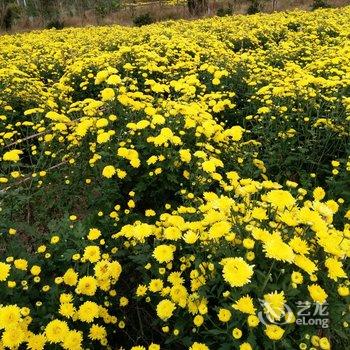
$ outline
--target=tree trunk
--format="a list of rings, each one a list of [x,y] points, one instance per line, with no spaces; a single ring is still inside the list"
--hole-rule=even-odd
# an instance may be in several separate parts
[[[192,15],[197,15],[197,16],[208,12],[208,0],[187,0],[187,4],[189,12]]]
[[[276,8],[277,0],[272,0],[272,12],[274,12]]]

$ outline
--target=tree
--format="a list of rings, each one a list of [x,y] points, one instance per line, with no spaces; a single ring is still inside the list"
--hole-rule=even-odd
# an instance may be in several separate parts
[[[188,9],[191,15],[200,15],[208,11],[208,7],[209,1],[207,0],[187,0],[187,3]]]
[[[41,15],[44,20],[49,21],[58,20],[60,16],[58,9],[57,2],[58,1],[52,0],[40,0],[40,10]]]
[[[92,3],[94,3],[93,7],[97,21],[98,23],[109,14],[114,11],[117,11],[120,7],[120,0],[96,0]]]
[[[0,0],[0,28],[7,31],[10,30],[12,26],[14,21],[19,17],[20,9],[16,2],[13,0]]]

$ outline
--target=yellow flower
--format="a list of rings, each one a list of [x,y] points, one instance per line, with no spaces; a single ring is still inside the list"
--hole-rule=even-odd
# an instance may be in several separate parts
[[[167,279],[172,285],[184,284],[185,281],[183,277],[181,277],[181,272],[171,272]]]
[[[148,350],[160,350],[160,345],[152,343],[152,344],[149,345]]]
[[[171,301],[167,299],[165,299],[158,303],[158,304],[156,309],[158,317],[164,321],[165,321],[170,318],[173,314],[173,313],[176,308],[175,304]]]
[[[17,162],[20,160],[20,155],[23,154],[23,151],[14,149],[15,150],[8,151],[4,153],[3,157],[3,161],[11,161],[16,163]]]
[[[99,229],[95,228],[91,228],[89,231],[87,238],[90,240],[94,240],[98,239],[101,235],[101,231]]]
[[[59,242],[60,238],[59,236],[52,236],[50,242],[52,244],[57,244]]]
[[[212,160],[207,160],[209,161],[205,161],[202,163],[202,167],[205,172],[210,173],[214,173],[216,170],[216,165],[214,161]]]
[[[16,259],[14,262],[15,267],[20,270],[26,271],[28,266],[28,262],[24,259]]]
[[[116,170],[113,165],[107,165],[109,166],[105,166],[102,172],[102,175],[107,178],[112,178],[114,174],[115,175],[117,171]]]
[[[97,120],[96,123],[96,127],[99,128],[103,128],[107,126],[109,122],[108,119],[105,118],[101,118]]]
[[[8,232],[9,232],[10,235],[15,235],[17,231],[16,229],[10,228]]]
[[[116,75],[117,74],[113,74],[109,76],[106,82],[108,83],[106,84],[112,85],[116,85],[121,83],[121,79],[120,76]]]
[[[268,338],[274,341],[282,338],[285,331],[280,327],[277,325],[266,325],[265,331],[264,331]]]
[[[253,303],[253,299],[248,295],[240,298],[240,299],[236,301],[236,303],[232,305],[233,308],[242,312],[243,313],[245,313],[253,315],[255,314],[256,310]]]
[[[253,350],[252,345],[251,347],[250,343],[246,342],[244,343],[242,343],[239,348],[239,350]]]
[[[83,259],[90,261],[92,263],[94,263],[100,260],[100,248],[97,246],[87,246],[84,250]]]
[[[95,302],[87,301],[81,305],[80,306],[78,310],[78,316],[81,321],[84,322],[90,323],[93,322],[94,318],[97,318],[99,314],[99,307]]]
[[[191,155],[190,150],[186,149],[184,149],[179,151],[181,161],[186,162],[184,163],[189,163],[191,160]]]
[[[338,278],[346,278],[347,276],[346,272],[343,270],[343,266],[342,262],[334,258],[327,258],[325,262],[325,265],[328,269],[328,277],[329,277],[337,282]]]
[[[156,215],[156,212],[155,211],[151,209],[147,209],[145,212],[145,216],[147,217],[151,217]]]
[[[118,178],[123,179],[125,178],[127,174],[126,171],[119,169],[117,169],[117,174]]]
[[[299,272],[293,271],[293,274],[292,272],[291,278],[292,282],[298,284],[302,284],[303,280],[303,277],[301,273]]]
[[[33,265],[31,269],[30,270],[31,274],[34,276],[35,276],[39,275],[41,271],[41,267],[37,265]]]
[[[198,327],[202,325],[204,321],[204,317],[201,315],[196,315],[193,320],[194,325]]]
[[[229,222],[225,221],[219,221],[212,225],[209,230],[209,238],[212,239],[217,239],[224,236],[228,234],[231,228],[231,224]]]
[[[292,249],[288,244],[284,243],[280,235],[274,233],[267,238],[263,245],[263,249],[267,257],[270,258],[280,261],[292,262],[293,261],[295,256]]]
[[[209,347],[202,343],[194,342],[190,348],[188,349],[191,350],[210,350]]]
[[[25,334],[23,330],[18,326],[10,326],[5,329],[3,333],[1,338],[3,346],[8,347],[6,348],[14,349],[19,347],[19,345],[25,341]]]
[[[98,262],[97,262],[94,267],[94,274],[96,278],[102,280],[107,279],[110,277],[109,270],[109,266],[110,264],[108,260],[102,260]]]
[[[254,315],[249,315],[247,319],[248,325],[250,327],[256,327],[258,325],[260,321],[258,317]]]
[[[116,280],[118,280],[122,271],[122,267],[118,261],[111,261],[109,265],[109,273],[110,277]]]
[[[308,258],[303,255],[296,255],[294,259],[294,264],[305,271],[310,275],[312,275],[315,271],[319,270],[318,269],[314,262],[312,261]]]
[[[94,277],[88,276],[82,277],[79,281],[76,289],[78,294],[83,294],[87,295],[92,296],[95,294],[97,287],[97,283]]]
[[[11,267],[11,265],[1,262],[0,263],[0,281],[6,281],[7,277],[8,278]]]
[[[107,142],[109,141],[111,136],[110,133],[106,132],[104,132],[99,134],[98,134],[97,138],[97,142],[98,144],[102,144]]]
[[[320,201],[325,197],[325,192],[322,187],[318,187],[316,188],[315,188],[313,192],[313,196],[315,200]]]
[[[340,296],[345,297],[349,295],[350,293],[349,287],[342,285],[340,287],[339,285],[337,292],[338,290],[338,293]]]
[[[101,91],[101,92],[102,101],[107,101],[114,100],[115,96],[115,93],[113,89],[111,88],[105,88],[105,89]]]
[[[319,336],[313,335],[311,338],[311,344],[316,347],[320,346],[319,345],[319,340],[320,340]]]
[[[90,328],[89,335],[88,337],[92,340],[100,340],[100,341],[106,338],[107,337],[107,333],[105,328],[102,326],[93,324]]]
[[[261,107],[257,110],[258,114],[266,114],[270,112],[270,108],[268,107],[264,107],[266,106],[262,107]]]
[[[319,339],[319,347],[323,350],[327,350],[331,349],[331,346],[329,340],[325,337],[323,337]]]
[[[267,316],[273,320],[280,320],[284,313],[284,308],[286,300],[285,299],[284,293],[283,291],[279,293],[276,291],[272,292],[274,293],[265,294],[264,297],[264,309]]]
[[[223,279],[233,287],[241,287],[246,284],[250,282],[250,279],[254,273],[253,270],[254,265],[250,265],[245,262],[242,257],[237,257],[233,258],[226,258],[221,261],[221,263],[223,266]]]
[[[324,289],[317,284],[313,284],[310,286],[308,286],[308,288],[311,298],[316,302],[320,304],[323,304],[326,300],[328,296]]]
[[[304,254],[307,255],[310,249],[306,241],[302,239],[299,237],[294,237],[290,240],[289,244],[293,251],[300,254]]]
[[[46,250],[46,246],[44,245],[42,245],[38,247],[37,252],[40,253],[44,253]]]
[[[235,328],[232,330],[232,334],[233,338],[238,339],[240,339],[242,336],[242,332],[239,328]]]
[[[238,141],[242,139],[244,129],[242,129],[242,127],[235,125],[237,126],[234,126],[229,129],[227,129],[225,133],[226,135],[231,137],[233,141]]]
[[[139,285],[136,290],[136,295],[140,297],[145,295],[147,291],[147,286],[143,285]]]
[[[158,291],[162,290],[163,286],[163,281],[160,279],[152,279],[149,284],[149,290],[152,292],[160,292]]]
[[[261,207],[257,207],[253,209],[251,213],[252,217],[258,220],[264,220],[268,218],[267,215],[266,209],[260,208]]]
[[[174,250],[173,246],[167,245],[160,245],[156,247],[153,252],[153,257],[160,263],[167,263],[173,260],[174,257],[173,252],[174,254]]]
[[[68,318],[72,318],[75,314],[76,311],[73,304],[68,302],[62,304],[60,304],[59,313],[63,316]]]
[[[74,286],[77,284],[78,278],[78,273],[75,272],[73,268],[69,268],[65,273],[63,276],[63,279],[64,283],[70,286]]]
[[[27,348],[31,350],[43,350],[46,342],[46,338],[45,335],[41,334],[36,334],[38,335],[32,334],[28,337],[27,346]]]
[[[199,236],[198,235],[198,234],[192,231],[187,231],[183,236],[183,240],[188,244],[193,244],[197,241]]]
[[[243,246],[247,249],[253,249],[255,244],[255,241],[254,240],[249,238],[245,238],[243,241]]]
[[[228,322],[231,318],[231,314],[232,315],[230,311],[228,309],[220,308],[219,310],[218,317],[220,321],[226,323],[224,322]]]
[[[68,326],[66,322],[55,319],[55,320],[52,321],[48,323],[45,329],[45,334],[48,341],[52,343],[58,343],[64,341],[69,331],[69,330]]]
[[[63,341],[63,348],[69,350],[82,350],[81,344],[83,340],[83,333],[75,330],[70,330],[72,331],[68,331]]]
[[[8,281],[8,286],[9,288],[13,288],[16,287],[16,282],[14,281]]]
[[[19,323],[21,319],[21,315],[20,308],[16,305],[9,305],[1,307],[0,308],[0,329],[2,329],[6,328],[10,326],[15,326]]]
[[[294,197],[287,191],[281,190],[271,190],[271,191],[266,194],[266,195],[262,196],[262,199],[267,202],[270,203],[276,207],[280,210],[282,210],[287,207],[288,208],[294,205],[295,201]]]
[[[121,297],[119,300],[119,305],[122,307],[124,307],[128,305],[129,301],[126,297]]]

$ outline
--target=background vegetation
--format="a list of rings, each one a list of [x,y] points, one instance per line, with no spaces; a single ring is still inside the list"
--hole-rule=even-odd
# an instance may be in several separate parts
[[[65,26],[78,26],[96,24],[109,24],[114,23],[138,26],[161,20],[185,18],[196,18],[216,15],[223,16],[235,13],[245,13],[252,14],[262,11],[267,12],[297,8],[308,9],[342,6],[348,4],[349,0],[228,0],[139,0],[75,0],[71,1],[65,0],[0,0],[0,29],[8,32],[13,26],[15,30],[25,30],[36,28],[53,27],[59,29]]]
[[[340,350],[349,349],[350,301],[349,260],[350,252],[350,12],[348,8],[218,17],[193,21],[171,21],[133,28],[118,26],[67,28],[0,36],[0,348],[57,349],[74,350],[124,347],[135,350],[183,349]],[[298,302],[309,302],[315,307],[328,303],[328,329],[316,324],[297,325]],[[270,317],[263,324],[258,314]]]

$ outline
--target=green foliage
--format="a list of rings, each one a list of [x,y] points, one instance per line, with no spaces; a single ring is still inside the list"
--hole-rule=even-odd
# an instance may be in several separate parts
[[[217,16],[221,17],[228,16],[233,14],[233,10],[231,6],[227,6],[229,7],[219,7],[217,10]]]
[[[133,19],[133,24],[138,27],[140,27],[146,25],[152,24],[154,21],[154,20],[150,13],[145,13],[138,16]]]
[[[64,22],[60,20],[56,19],[57,20],[53,20],[49,22],[48,23],[46,26],[47,29],[63,29],[64,27]]]
[[[57,21],[60,15],[59,14],[58,4],[56,0],[39,0],[40,15],[47,21]]]
[[[109,14],[116,11],[120,8],[121,4],[121,0],[97,0],[93,2],[93,7],[97,18],[102,19],[106,17]]]
[[[254,14],[261,12],[261,11],[263,7],[262,0],[249,0],[250,4],[247,10],[247,14],[251,15]]]
[[[0,28],[7,31],[11,29],[16,19],[20,18],[21,9],[20,8],[14,0],[1,0],[0,3]]]
[[[326,1],[328,0],[314,0],[311,6],[311,9],[314,10],[321,8],[329,8],[332,6]]]

